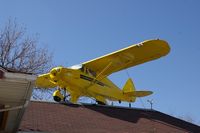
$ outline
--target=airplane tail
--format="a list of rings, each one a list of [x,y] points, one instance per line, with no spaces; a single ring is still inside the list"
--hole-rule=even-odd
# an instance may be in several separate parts
[[[150,91],[136,91],[135,87],[131,78],[129,78],[126,82],[126,83],[123,88],[123,90],[122,90],[124,95],[127,95],[131,97],[134,97],[134,99],[137,97],[142,97],[150,95],[154,92]]]

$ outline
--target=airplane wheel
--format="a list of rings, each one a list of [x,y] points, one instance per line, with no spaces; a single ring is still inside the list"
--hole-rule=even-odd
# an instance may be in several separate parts
[[[102,105],[106,105],[106,104],[100,101],[95,101],[98,103],[96,104]]]
[[[52,97],[54,98],[54,101],[59,102],[61,101],[61,98],[57,96]]]
[[[57,102],[61,102],[59,101],[63,100],[64,97],[61,93],[59,89],[55,91],[54,91],[53,95],[53,99]]]

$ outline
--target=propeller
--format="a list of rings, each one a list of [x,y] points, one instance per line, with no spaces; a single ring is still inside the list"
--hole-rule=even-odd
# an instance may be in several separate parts
[[[50,77],[52,81],[56,83],[60,80],[61,76],[61,71],[62,67],[55,67],[57,68],[53,68],[50,72]]]

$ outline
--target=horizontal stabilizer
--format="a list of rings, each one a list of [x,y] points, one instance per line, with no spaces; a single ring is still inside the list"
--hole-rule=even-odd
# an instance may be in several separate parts
[[[129,92],[125,93],[126,95],[134,97],[142,97],[150,95],[154,92],[150,91],[132,91],[134,92]]]

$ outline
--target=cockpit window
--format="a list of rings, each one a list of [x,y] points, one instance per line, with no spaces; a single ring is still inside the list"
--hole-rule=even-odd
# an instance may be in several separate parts
[[[84,72],[84,67],[83,66],[80,68],[81,72]]]
[[[69,67],[71,69],[80,70],[88,75],[95,77],[96,77],[96,72],[95,72],[92,70],[83,66],[82,64],[77,64],[79,65],[76,65]]]
[[[77,70],[82,68],[83,67],[82,64],[77,64],[79,65],[75,65],[70,67],[69,68]]]
[[[90,69],[88,69],[88,71],[92,76],[96,77],[96,72],[95,72]]]

